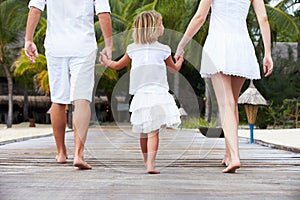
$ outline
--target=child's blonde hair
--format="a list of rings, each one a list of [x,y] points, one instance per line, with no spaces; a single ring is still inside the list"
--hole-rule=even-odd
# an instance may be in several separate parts
[[[136,18],[134,22],[134,26],[133,37],[135,43],[144,44],[148,43],[152,43],[158,40],[159,35],[160,37],[161,31],[162,17],[160,13],[154,10],[150,11],[145,11],[139,14]]]

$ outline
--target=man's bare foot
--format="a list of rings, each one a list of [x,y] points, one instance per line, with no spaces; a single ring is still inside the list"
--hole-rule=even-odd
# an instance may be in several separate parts
[[[61,164],[65,164],[66,162],[67,156],[65,155],[56,155],[56,162]]]
[[[235,163],[231,165],[231,164],[227,166],[228,167],[221,171],[224,173],[235,173],[236,171],[236,169],[240,168],[240,162],[237,162]]]
[[[158,170],[152,169],[154,170],[147,170],[147,173],[150,174],[160,174],[160,171]]]
[[[89,170],[93,168],[87,163],[83,160],[77,157],[74,157],[73,165],[79,169],[80,170]]]

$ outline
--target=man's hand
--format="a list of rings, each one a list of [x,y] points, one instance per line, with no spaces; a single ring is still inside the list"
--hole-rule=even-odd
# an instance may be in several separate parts
[[[106,47],[99,53],[106,56],[108,60],[111,60],[112,58],[112,48],[110,47]],[[99,59],[99,63],[100,61],[101,65],[104,65],[105,67],[105,64],[102,60],[100,55]]]
[[[38,56],[38,52],[35,44],[33,43],[35,42],[29,41],[25,41],[25,54],[28,59],[33,63],[35,63],[35,58],[39,57]]]

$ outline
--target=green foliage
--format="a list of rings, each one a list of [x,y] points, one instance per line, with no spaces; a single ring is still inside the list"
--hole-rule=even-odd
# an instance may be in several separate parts
[[[14,60],[16,56],[16,52],[21,46],[20,41],[21,31],[25,29],[25,23],[23,23],[26,17],[24,6],[25,6],[24,1],[20,2],[16,0],[7,0],[0,3],[0,62],[2,63],[6,62],[9,67]]]
[[[208,122],[207,119],[200,117],[202,118],[194,117],[187,117],[186,119],[182,119],[182,126],[183,128],[192,129],[196,129],[200,126],[212,127],[216,127],[217,125],[218,120],[216,119],[211,120],[211,122]]]
[[[37,93],[42,93],[48,95],[50,93],[48,77],[47,64],[46,58],[43,54],[39,54],[39,58],[36,58],[36,62],[35,64],[30,61],[26,56],[24,50],[25,49],[22,49],[21,54],[17,60],[15,64],[14,75],[16,78],[20,78],[27,77],[26,82],[34,82],[35,85],[35,89],[39,92]]]
[[[299,119],[299,114],[300,100],[295,98],[291,99],[284,99],[281,104],[275,104],[272,102],[270,106],[266,107],[261,107],[261,108],[258,112],[257,120],[256,121],[256,126],[257,124],[259,128],[267,128],[268,125],[272,126],[273,128],[277,127],[281,127],[285,128],[286,127],[295,128],[296,124],[296,121],[295,121],[297,113],[296,113],[298,110],[298,121]],[[298,109],[297,111],[297,107],[298,105]]]
[[[280,126],[291,125],[291,119],[290,115],[294,115],[295,111],[295,107],[300,98],[300,61],[295,61],[295,59],[290,52],[288,58],[277,58],[274,62],[275,67],[271,76],[267,78],[263,78],[255,84],[259,91],[263,94],[265,98],[271,102],[268,107],[263,107],[258,111],[258,115],[256,123],[259,127],[267,127],[267,125],[276,126]]]

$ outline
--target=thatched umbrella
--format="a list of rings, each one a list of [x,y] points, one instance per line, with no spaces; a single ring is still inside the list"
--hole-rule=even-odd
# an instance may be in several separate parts
[[[254,142],[253,133],[254,124],[256,119],[258,108],[259,105],[268,105],[267,102],[254,85],[252,79],[247,90],[239,97],[238,102],[240,104],[244,104],[250,129],[250,143],[252,143]]]

